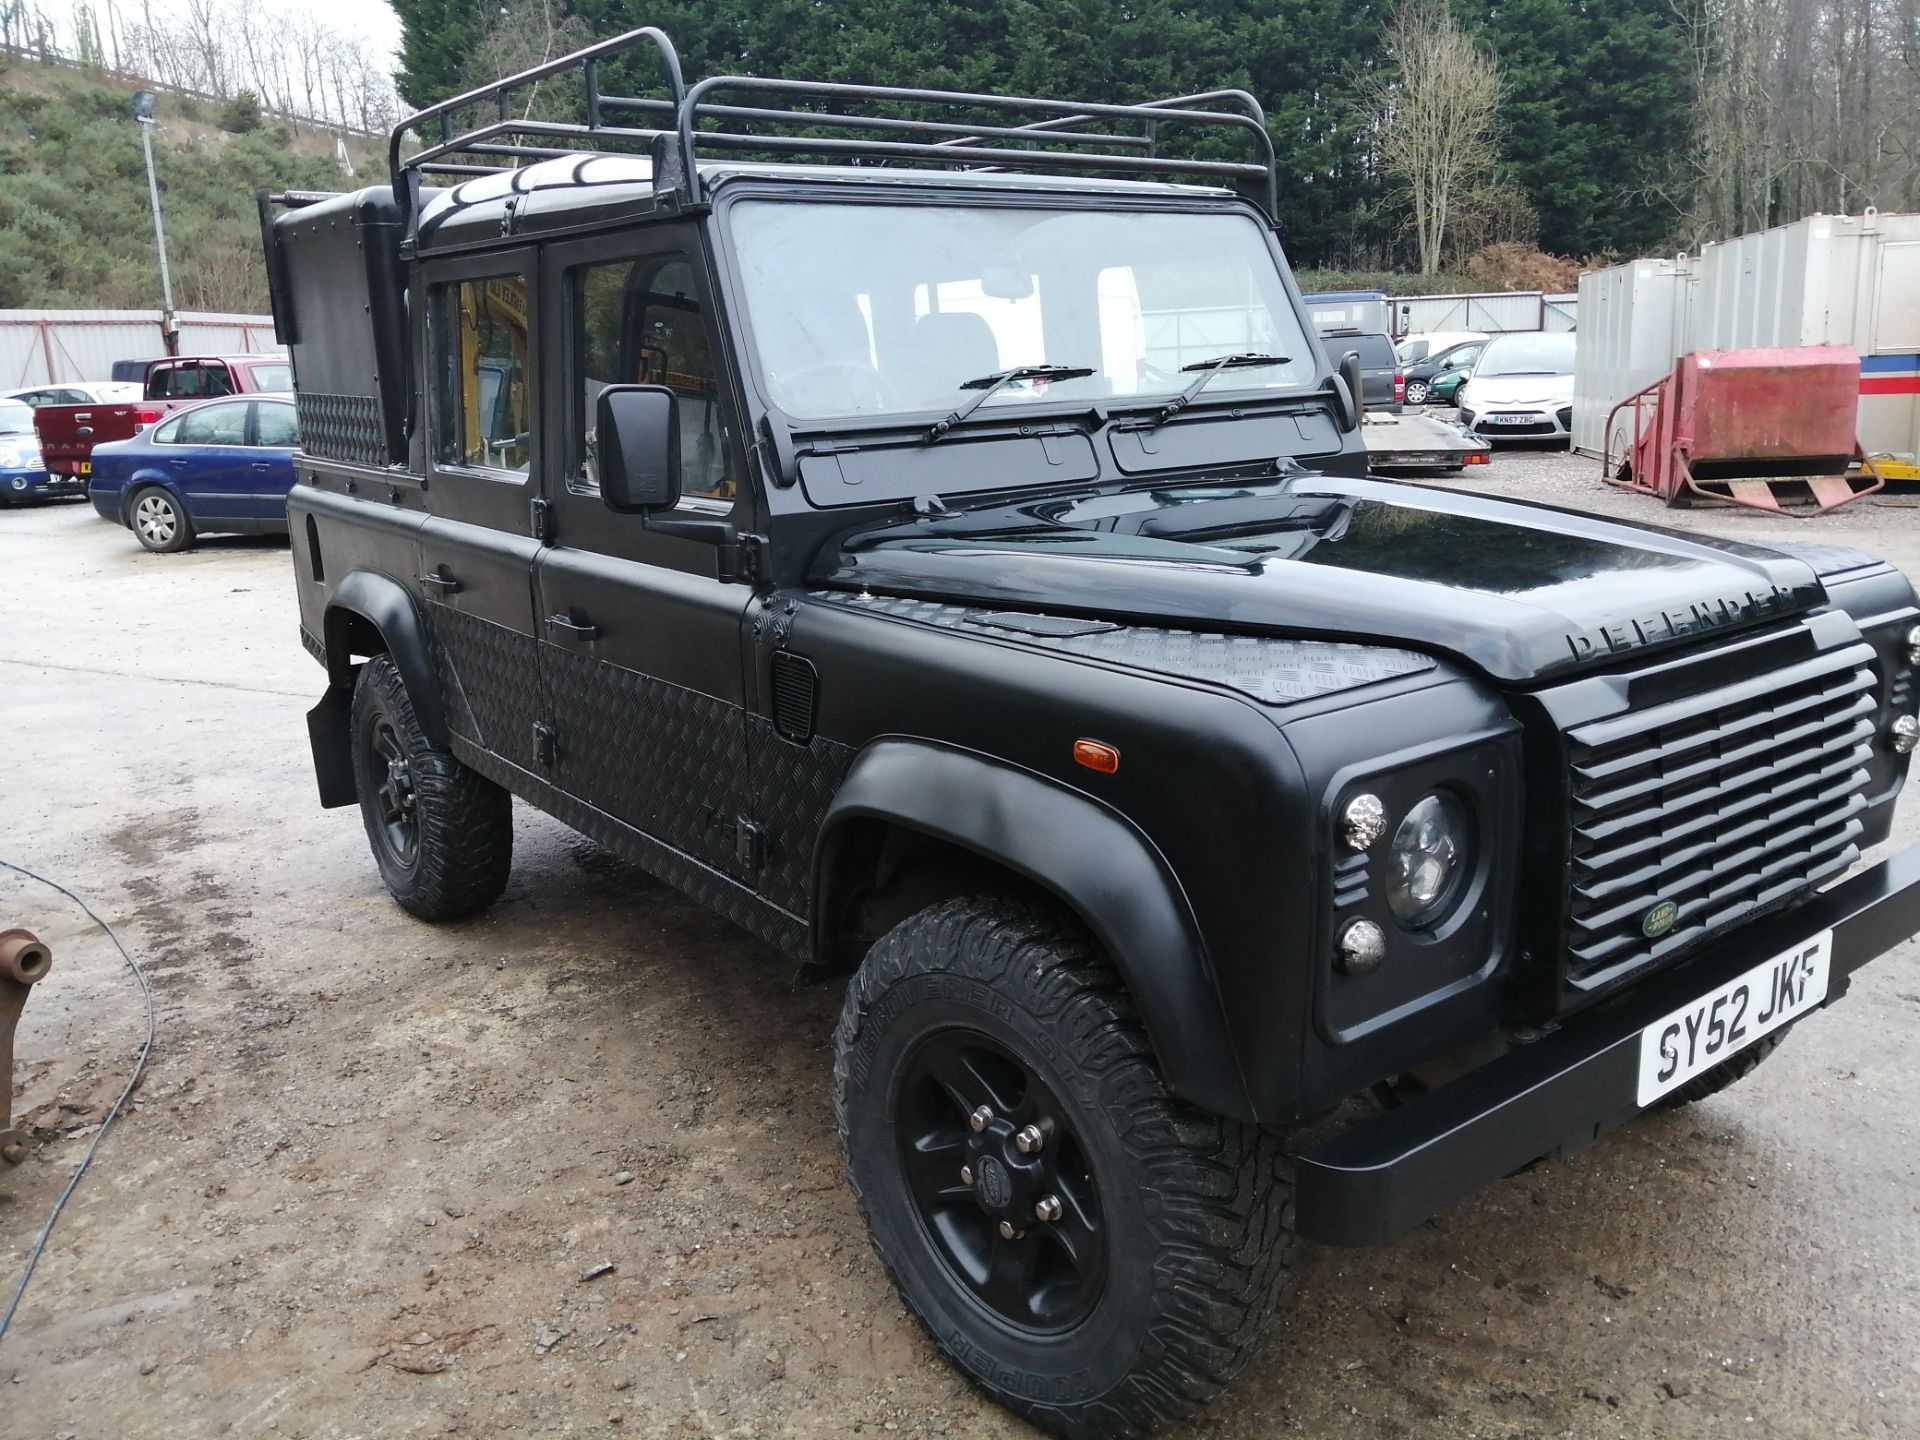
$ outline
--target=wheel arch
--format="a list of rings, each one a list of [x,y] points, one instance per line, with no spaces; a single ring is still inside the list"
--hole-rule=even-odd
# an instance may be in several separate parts
[[[1116,966],[1137,1007],[1170,1089],[1202,1108],[1237,1119],[1255,1118],[1205,944],[1179,881],[1150,839],[1123,816],[1104,804],[1041,775],[931,742],[887,738],[860,753],[831,803],[816,846],[812,926],[815,960],[830,964],[860,929],[852,910],[864,881],[872,880],[875,849],[902,835],[927,842],[932,865],[957,862],[954,872],[924,885],[907,884],[908,911],[988,884],[996,872],[1044,893],[1077,915]]]
[[[346,574],[330,591],[322,617],[322,647],[329,680],[327,692],[306,717],[322,807],[348,806],[357,800],[352,777],[350,716],[358,658],[387,654],[400,674],[423,731],[436,746],[447,746],[449,735],[444,706],[432,663],[425,621],[412,594],[401,582],[382,572],[357,567]]]

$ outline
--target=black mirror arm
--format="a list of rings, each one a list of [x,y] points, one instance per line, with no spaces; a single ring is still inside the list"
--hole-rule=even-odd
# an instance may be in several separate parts
[[[641,520],[643,528],[654,533],[699,541],[714,546],[718,552],[718,580],[728,583],[740,577],[740,542],[738,529],[731,520],[718,518],[671,517],[661,518],[649,513],[642,513]]]

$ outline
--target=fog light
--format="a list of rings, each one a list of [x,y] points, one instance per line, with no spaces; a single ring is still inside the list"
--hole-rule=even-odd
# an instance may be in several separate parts
[[[1348,974],[1363,975],[1375,970],[1384,958],[1386,946],[1384,931],[1373,922],[1362,919],[1350,922],[1342,931],[1338,942],[1342,969]]]
[[[1920,720],[1911,715],[1900,715],[1892,723],[1889,730],[1889,744],[1896,753],[1905,754],[1913,751],[1920,740]]]
[[[1907,659],[1910,664],[1920,665],[1920,624],[1909,628],[1905,638]]]
[[[16,491],[24,491],[27,487],[28,482],[25,476],[15,476],[11,482],[11,487]]]
[[[1368,793],[1354,797],[1345,808],[1342,817],[1343,839],[1350,848],[1361,852],[1370,848],[1384,835],[1386,827],[1386,814],[1383,802],[1375,795]]]

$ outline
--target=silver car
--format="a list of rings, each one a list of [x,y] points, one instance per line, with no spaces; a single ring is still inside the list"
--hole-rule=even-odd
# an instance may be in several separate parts
[[[1492,440],[1507,438],[1570,440],[1572,417],[1575,334],[1530,332],[1499,335],[1488,341],[1457,396],[1460,424],[1469,431]]]

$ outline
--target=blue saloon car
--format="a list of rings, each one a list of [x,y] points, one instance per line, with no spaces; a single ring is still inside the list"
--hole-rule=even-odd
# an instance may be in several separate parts
[[[99,514],[127,526],[146,549],[167,554],[189,548],[197,537],[211,533],[286,533],[286,498],[294,482],[293,453],[300,441],[294,402],[290,396],[258,395],[216,400],[177,410],[137,437],[95,447],[91,456],[93,471],[87,493]]]
[[[42,461],[39,440],[33,424],[33,409],[25,402],[0,399],[0,509],[18,502],[67,496],[79,499],[82,492],[76,480],[48,474]]]

